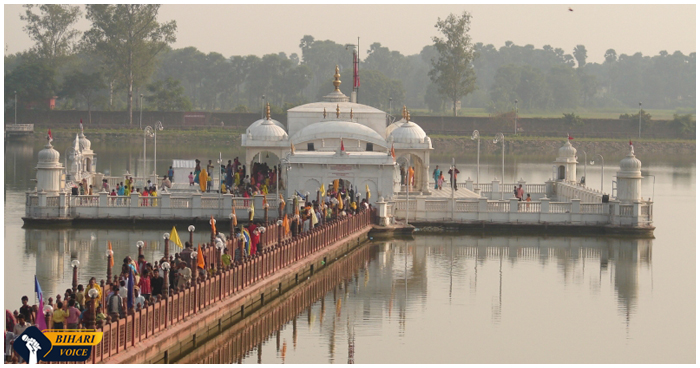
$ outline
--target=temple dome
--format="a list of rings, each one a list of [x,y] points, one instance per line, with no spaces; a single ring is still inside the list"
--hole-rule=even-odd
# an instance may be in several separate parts
[[[408,121],[392,131],[390,135],[394,142],[399,143],[424,143],[427,135],[422,128],[418,125],[410,121]]]
[[[358,123],[347,121],[338,120],[336,121],[324,121],[308,125],[302,129],[291,138],[292,143],[297,144],[319,139],[336,139],[340,138],[349,139],[355,139],[375,144],[383,147],[387,147],[387,143],[381,135],[374,130],[364,125]]]
[[[621,160],[619,165],[620,167],[620,171],[625,172],[640,172],[642,165],[641,161],[635,157],[634,152],[631,147],[627,156]]]
[[[406,122],[405,119],[402,118],[402,119],[395,122],[389,125],[385,130],[385,134],[388,138],[390,136],[393,131],[402,125]]]
[[[38,162],[39,166],[51,166],[59,164],[60,153],[56,150],[53,147],[50,143],[45,144],[45,148],[38,153]]]
[[[85,136],[81,130],[81,132],[79,136],[79,140],[80,150],[83,151],[89,151],[91,148],[91,142]]]
[[[577,150],[572,146],[569,140],[568,139],[564,146],[561,147],[558,152],[558,158],[574,158],[575,160],[576,156]]]
[[[257,125],[255,123],[248,128],[247,133],[250,138],[249,139],[261,141],[279,141],[286,140],[288,136],[285,130],[277,124],[270,119],[266,119]]]
[[[248,133],[250,130],[251,129],[260,125],[264,122],[268,120],[268,119],[260,119],[256,121],[249,126],[246,131]],[[286,131],[285,126],[281,123],[278,121],[273,119],[269,119],[273,123],[281,128]]]

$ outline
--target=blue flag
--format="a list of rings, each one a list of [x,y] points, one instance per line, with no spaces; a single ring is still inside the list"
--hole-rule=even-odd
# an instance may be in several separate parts
[[[36,326],[42,331],[47,329],[45,318],[43,318],[44,314],[44,307],[43,294],[37,278],[35,274],[35,292],[37,293],[37,297],[39,301],[38,313],[36,320]]]
[[[129,273],[127,285],[127,307],[129,308],[133,308],[134,306],[134,275],[133,270],[130,266],[129,269]]]

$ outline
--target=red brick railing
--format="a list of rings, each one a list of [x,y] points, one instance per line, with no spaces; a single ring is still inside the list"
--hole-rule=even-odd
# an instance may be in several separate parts
[[[175,325],[201,310],[249,287],[258,281],[273,274],[278,271],[374,223],[376,209],[338,220],[332,220],[309,231],[292,238],[290,234],[282,237],[282,242],[278,243],[279,233],[284,228],[275,224],[267,226],[267,230],[261,237],[264,246],[263,250],[254,256],[246,258],[241,262],[236,262],[228,269],[204,281],[193,282],[190,287],[175,292],[167,298],[116,321],[104,325],[98,330],[103,332],[103,339],[98,345],[94,346],[92,356],[87,362],[98,363],[132,348],[140,342],[164,330],[170,326]],[[201,249],[209,263],[218,264],[219,250],[211,246]],[[234,238],[226,243],[232,256],[238,244]]]

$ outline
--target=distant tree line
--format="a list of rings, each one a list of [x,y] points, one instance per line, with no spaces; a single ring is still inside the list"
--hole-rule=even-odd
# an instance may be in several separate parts
[[[77,5],[25,5],[26,12],[21,18],[28,23],[24,29],[36,43],[32,49],[5,57],[5,109],[14,108],[14,91],[17,91],[20,107],[43,108],[40,102],[56,96],[58,109],[123,110],[131,111],[142,106],[144,110],[182,111],[191,110],[253,112],[261,109],[264,102],[270,102],[277,114],[291,107],[315,100],[332,91],[331,83],[335,65],[341,68],[342,91],[349,96],[352,86],[352,47],[306,35],[299,41],[300,54],[236,55],[228,57],[216,52],[204,53],[193,47],[171,49],[178,28],[175,21],[157,23],[158,5],[88,5],[86,17],[93,25],[84,35],[72,28],[83,14]],[[359,102],[383,109],[398,112],[403,104],[415,109],[428,109],[437,114],[455,111],[456,106],[482,108],[496,114],[513,111],[516,99],[521,112],[571,112],[580,109],[627,109],[643,102],[645,108],[695,110],[695,54],[661,52],[654,56],[617,54],[614,49],[606,50],[604,63],[589,63],[585,45],[579,45],[570,52],[547,45],[538,50],[532,45],[519,46],[509,41],[499,48],[490,44],[472,43],[468,34],[471,15],[464,13],[437,20],[436,28],[444,38],[436,37],[416,55],[405,55],[374,42],[361,52]],[[681,130],[689,124],[679,116],[677,125]],[[451,86],[446,83],[455,80],[461,81]]]

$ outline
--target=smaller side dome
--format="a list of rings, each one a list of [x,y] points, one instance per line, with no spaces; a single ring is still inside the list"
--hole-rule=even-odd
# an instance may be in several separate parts
[[[392,131],[390,135],[395,143],[424,143],[425,141],[426,134],[422,128],[416,124],[410,121],[408,121]]]
[[[635,157],[634,152],[631,145],[630,150],[627,156],[621,160],[619,165],[620,167],[620,171],[625,172],[641,172],[642,164],[640,160]]]
[[[54,164],[59,164],[60,153],[56,150],[53,147],[50,143],[45,144],[45,148],[38,153],[38,161],[39,165]]]
[[[253,123],[247,128],[246,133],[250,132],[251,129],[260,125],[268,119],[259,119]],[[272,123],[281,128],[284,130],[285,130],[285,128],[283,124],[278,121],[273,119],[269,119]]]
[[[277,141],[286,140],[288,136],[284,129],[275,124],[272,120],[264,120],[262,123],[254,127],[251,126],[248,130],[248,132],[250,139],[262,141]]]
[[[86,151],[91,149],[91,141],[86,138],[82,131],[80,132],[79,138],[80,150],[82,151]]]
[[[402,119],[395,122],[389,125],[385,130],[385,134],[388,138],[394,130],[398,128],[406,122],[405,119],[402,118]]]
[[[571,144],[568,140],[567,141],[564,146],[561,147],[558,151],[558,158],[575,158],[576,156],[577,151]]]

